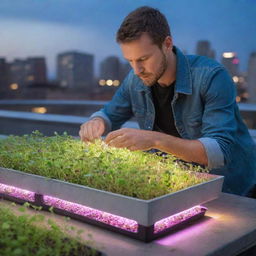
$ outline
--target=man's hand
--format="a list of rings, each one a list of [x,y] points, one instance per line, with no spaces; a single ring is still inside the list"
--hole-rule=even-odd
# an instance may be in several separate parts
[[[122,128],[120,129],[109,133],[105,140],[105,141],[108,145],[113,146],[119,148],[127,148],[131,150],[148,150],[154,147],[154,141],[155,133],[151,131],[141,130],[129,128]]]
[[[127,128],[123,128],[109,133],[105,140],[108,145],[120,148],[123,147],[127,148],[131,150],[149,150],[153,148],[160,150],[160,151],[172,154],[181,159],[188,162],[194,162],[206,166],[208,165],[208,161],[206,152],[202,143],[198,140],[192,140],[175,137],[173,136],[155,131],[142,130]]]
[[[81,140],[86,142],[89,141],[93,141],[96,139],[101,137],[105,130],[105,124],[103,119],[99,117],[97,117],[81,125],[79,133]]]

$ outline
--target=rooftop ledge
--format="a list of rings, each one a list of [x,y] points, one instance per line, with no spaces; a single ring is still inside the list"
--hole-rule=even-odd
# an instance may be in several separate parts
[[[54,132],[62,133],[66,131],[69,135],[78,136],[80,125],[89,120],[89,117],[76,116],[68,115],[46,114],[41,114],[33,113],[18,111],[0,110],[0,124],[1,122],[0,130],[0,134],[4,135],[8,135],[12,134],[17,135],[28,134],[35,130],[39,130],[41,132],[46,135],[53,135]],[[123,127],[138,128],[137,122],[127,121]]]
[[[5,135],[14,134],[19,135],[26,134],[30,133],[35,130],[39,130],[46,135],[52,135],[54,131],[61,133],[67,131],[71,135],[78,136],[79,129],[81,124],[89,120],[89,117],[76,116],[68,115],[46,114],[41,114],[26,112],[18,111],[0,110],[0,120],[1,124],[0,129],[0,134]],[[132,121],[128,121],[122,126],[125,127],[134,128],[138,128],[138,124]],[[248,130],[256,143],[256,129],[250,129]]]

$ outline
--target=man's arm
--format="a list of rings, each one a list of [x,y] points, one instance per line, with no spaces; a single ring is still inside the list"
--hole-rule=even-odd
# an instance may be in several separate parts
[[[104,108],[92,114],[89,121],[81,125],[79,133],[81,140],[86,141],[92,141],[99,138],[103,135],[105,135],[112,130],[119,129],[126,121],[130,119],[133,114],[130,102],[130,96],[128,90],[128,88],[131,83],[133,77],[133,73],[131,71],[124,80],[119,88],[110,102],[105,105]]]
[[[119,147],[123,147],[127,148],[131,150],[148,150],[154,148],[164,152],[172,154],[181,159],[188,162],[194,162],[206,166],[208,165],[208,161],[207,157],[206,152],[202,143],[198,140],[191,140],[179,138],[159,132],[142,130],[128,128],[124,128],[116,131],[111,132],[106,138],[106,142],[111,146]]]

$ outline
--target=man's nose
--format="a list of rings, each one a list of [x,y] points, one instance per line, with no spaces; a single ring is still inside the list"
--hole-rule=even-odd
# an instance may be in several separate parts
[[[144,70],[144,69],[142,65],[138,63],[134,63],[133,65],[133,69],[136,76],[137,75],[141,74]]]

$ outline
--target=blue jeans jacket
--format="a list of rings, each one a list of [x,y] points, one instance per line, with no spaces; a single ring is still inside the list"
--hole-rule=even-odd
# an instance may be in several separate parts
[[[243,195],[245,195],[256,182],[256,146],[249,134],[247,128],[241,119],[238,107],[235,100],[236,96],[236,92],[235,85],[223,66],[213,60],[201,56],[189,55],[185,56],[177,47],[174,48],[177,58],[175,92],[174,97],[170,105],[172,109],[177,130],[182,138],[189,139],[198,139],[204,146],[208,159],[208,167],[211,173],[225,176],[223,191]],[[92,117],[99,116],[103,118],[107,125],[106,133],[112,130],[120,129],[121,125],[132,117],[136,118],[141,129],[152,130],[155,116],[155,112],[150,88],[144,85],[140,79],[131,71],[123,82],[111,101],[101,110],[93,114]]]

